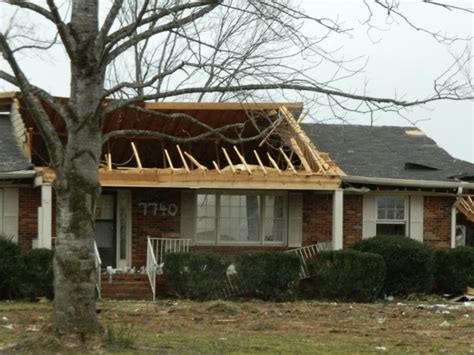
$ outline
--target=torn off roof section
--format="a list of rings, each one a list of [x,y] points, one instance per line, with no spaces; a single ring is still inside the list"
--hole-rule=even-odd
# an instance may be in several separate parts
[[[374,126],[330,124],[300,124],[320,151],[329,153],[331,157],[344,172],[350,176],[419,180],[444,181],[462,180],[466,181],[465,176],[474,176],[474,164],[454,158],[416,127]]]

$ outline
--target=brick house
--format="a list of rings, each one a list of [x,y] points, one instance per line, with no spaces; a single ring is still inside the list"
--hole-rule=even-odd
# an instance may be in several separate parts
[[[348,248],[359,240],[379,234],[401,234],[443,249],[463,244],[473,245],[474,207],[470,195],[474,194],[474,165],[452,157],[416,127],[376,127],[345,125],[301,124],[297,121],[303,105],[292,103],[143,103],[146,113],[125,110],[112,114],[104,124],[104,134],[123,129],[151,130],[164,135],[159,139],[147,137],[111,138],[104,146],[104,156],[99,172],[103,195],[97,206],[96,241],[103,267],[138,268],[150,264],[150,250],[158,260],[162,253],[171,250],[208,250],[231,257],[242,250],[257,249],[284,250],[325,243],[335,249]],[[13,236],[25,250],[34,247],[52,248],[55,242],[53,181],[54,173],[47,166],[47,154],[44,143],[19,94],[0,94],[0,171],[0,232]],[[60,136],[64,137],[64,123],[51,109],[50,116]],[[176,144],[165,136],[200,138],[191,143]],[[233,144],[218,133],[230,139],[244,138],[244,142]]]

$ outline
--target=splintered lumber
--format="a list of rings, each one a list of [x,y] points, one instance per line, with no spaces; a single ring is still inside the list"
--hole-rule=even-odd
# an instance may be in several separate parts
[[[247,163],[243,155],[241,154],[236,146],[233,146],[234,149],[239,158],[249,174],[250,176],[252,173],[252,171],[250,167]]]
[[[219,167],[217,163],[213,160],[212,162],[216,171],[220,174],[222,174],[222,172]]]
[[[133,151],[133,153],[137,162],[138,167],[141,171],[143,169],[141,161],[136,147],[134,143],[135,142],[131,142],[131,146]]]
[[[267,151],[267,155],[269,160],[272,165],[272,166],[279,172],[277,173],[281,175],[282,172],[281,171],[274,159],[272,158],[268,152]]]
[[[177,149],[182,162],[185,169],[189,174],[190,170],[186,161],[183,154],[181,149],[179,145],[177,143],[176,147]]]
[[[297,143],[295,139],[293,137],[291,138],[290,139],[292,151],[293,149],[298,156],[304,168],[307,172],[312,172],[312,170],[308,162],[304,156],[304,155]]]
[[[223,146],[222,148],[223,152],[226,159],[229,165],[230,166],[233,173],[236,173],[236,170],[226,150]]]
[[[282,155],[284,158],[288,166],[293,172],[293,173],[297,174],[297,172],[291,161],[286,154],[282,148],[280,146],[279,150]]]
[[[192,155],[185,151],[184,153],[192,163],[198,167],[198,169],[202,170],[203,171],[207,170],[207,168],[198,162]]]
[[[164,152],[169,165],[172,171],[176,170],[175,169],[174,167],[171,159],[167,149],[164,149]]]
[[[302,145],[300,148],[304,147],[307,152],[312,159],[311,159],[316,165],[321,173],[326,174],[328,170],[332,169],[320,155],[318,151],[314,145],[297,123],[295,119],[285,106],[280,107],[280,111],[287,122],[289,127],[293,132],[294,137],[301,141]]]
[[[258,163],[262,170],[265,176],[266,174],[267,176],[267,171],[260,158],[256,150],[253,150],[255,156],[258,162]]]
[[[284,120],[284,118],[283,117],[275,121],[274,125],[271,129],[265,136],[259,144],[258,147],[261,147],[267,140],[275,131],[278,127]]]

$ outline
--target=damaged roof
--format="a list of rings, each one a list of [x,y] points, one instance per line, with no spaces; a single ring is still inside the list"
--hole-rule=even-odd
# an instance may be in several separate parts
[[[29,170],[33,168],[32,164],[25,157],[18,146],[13,133],[13,128],[9,116],[5,114],[0,114],[0,172],[9,172]]]
[[[373,126],[330,124],[300,124],[320,151],[327,152],[336,163],[347,175],[364,177],[417,180],[446,181],[474,181],[474,164],[454,158],[416,127]]]

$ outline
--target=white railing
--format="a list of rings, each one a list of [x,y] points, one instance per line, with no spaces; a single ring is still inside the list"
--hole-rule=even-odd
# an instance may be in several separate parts
[[[164,260],[164,255],[168,253],[183,252],[189,252],[189,248],[191,239],[172,238],[148,238],[148,239],[152,245],[153,250],[156,261],[158,265],[162,264]]]
[[[96,288],[98,296],[98,298],[101,298],[101,266],[102,262],[100,256],[97,245],[95,239],[93,244],[94,248],[94,260],[95,264],[96,280]]]
[[[151,238],[147,237],[147,250],[146,269],[151,289],[152,293],[153,301],[155,301],[156,293],[156,272],[158,264],[157,263],[152,243]]]
[[[319,243],[290,250],[286,251],[287,253],[291,253],[295,254],[299,256],[301,266],[300,273],[300,279],[310,278],[310,273],[307,265],[306,260],[313,257],[319,252],[332,250],[332,242],[319,242]]]

